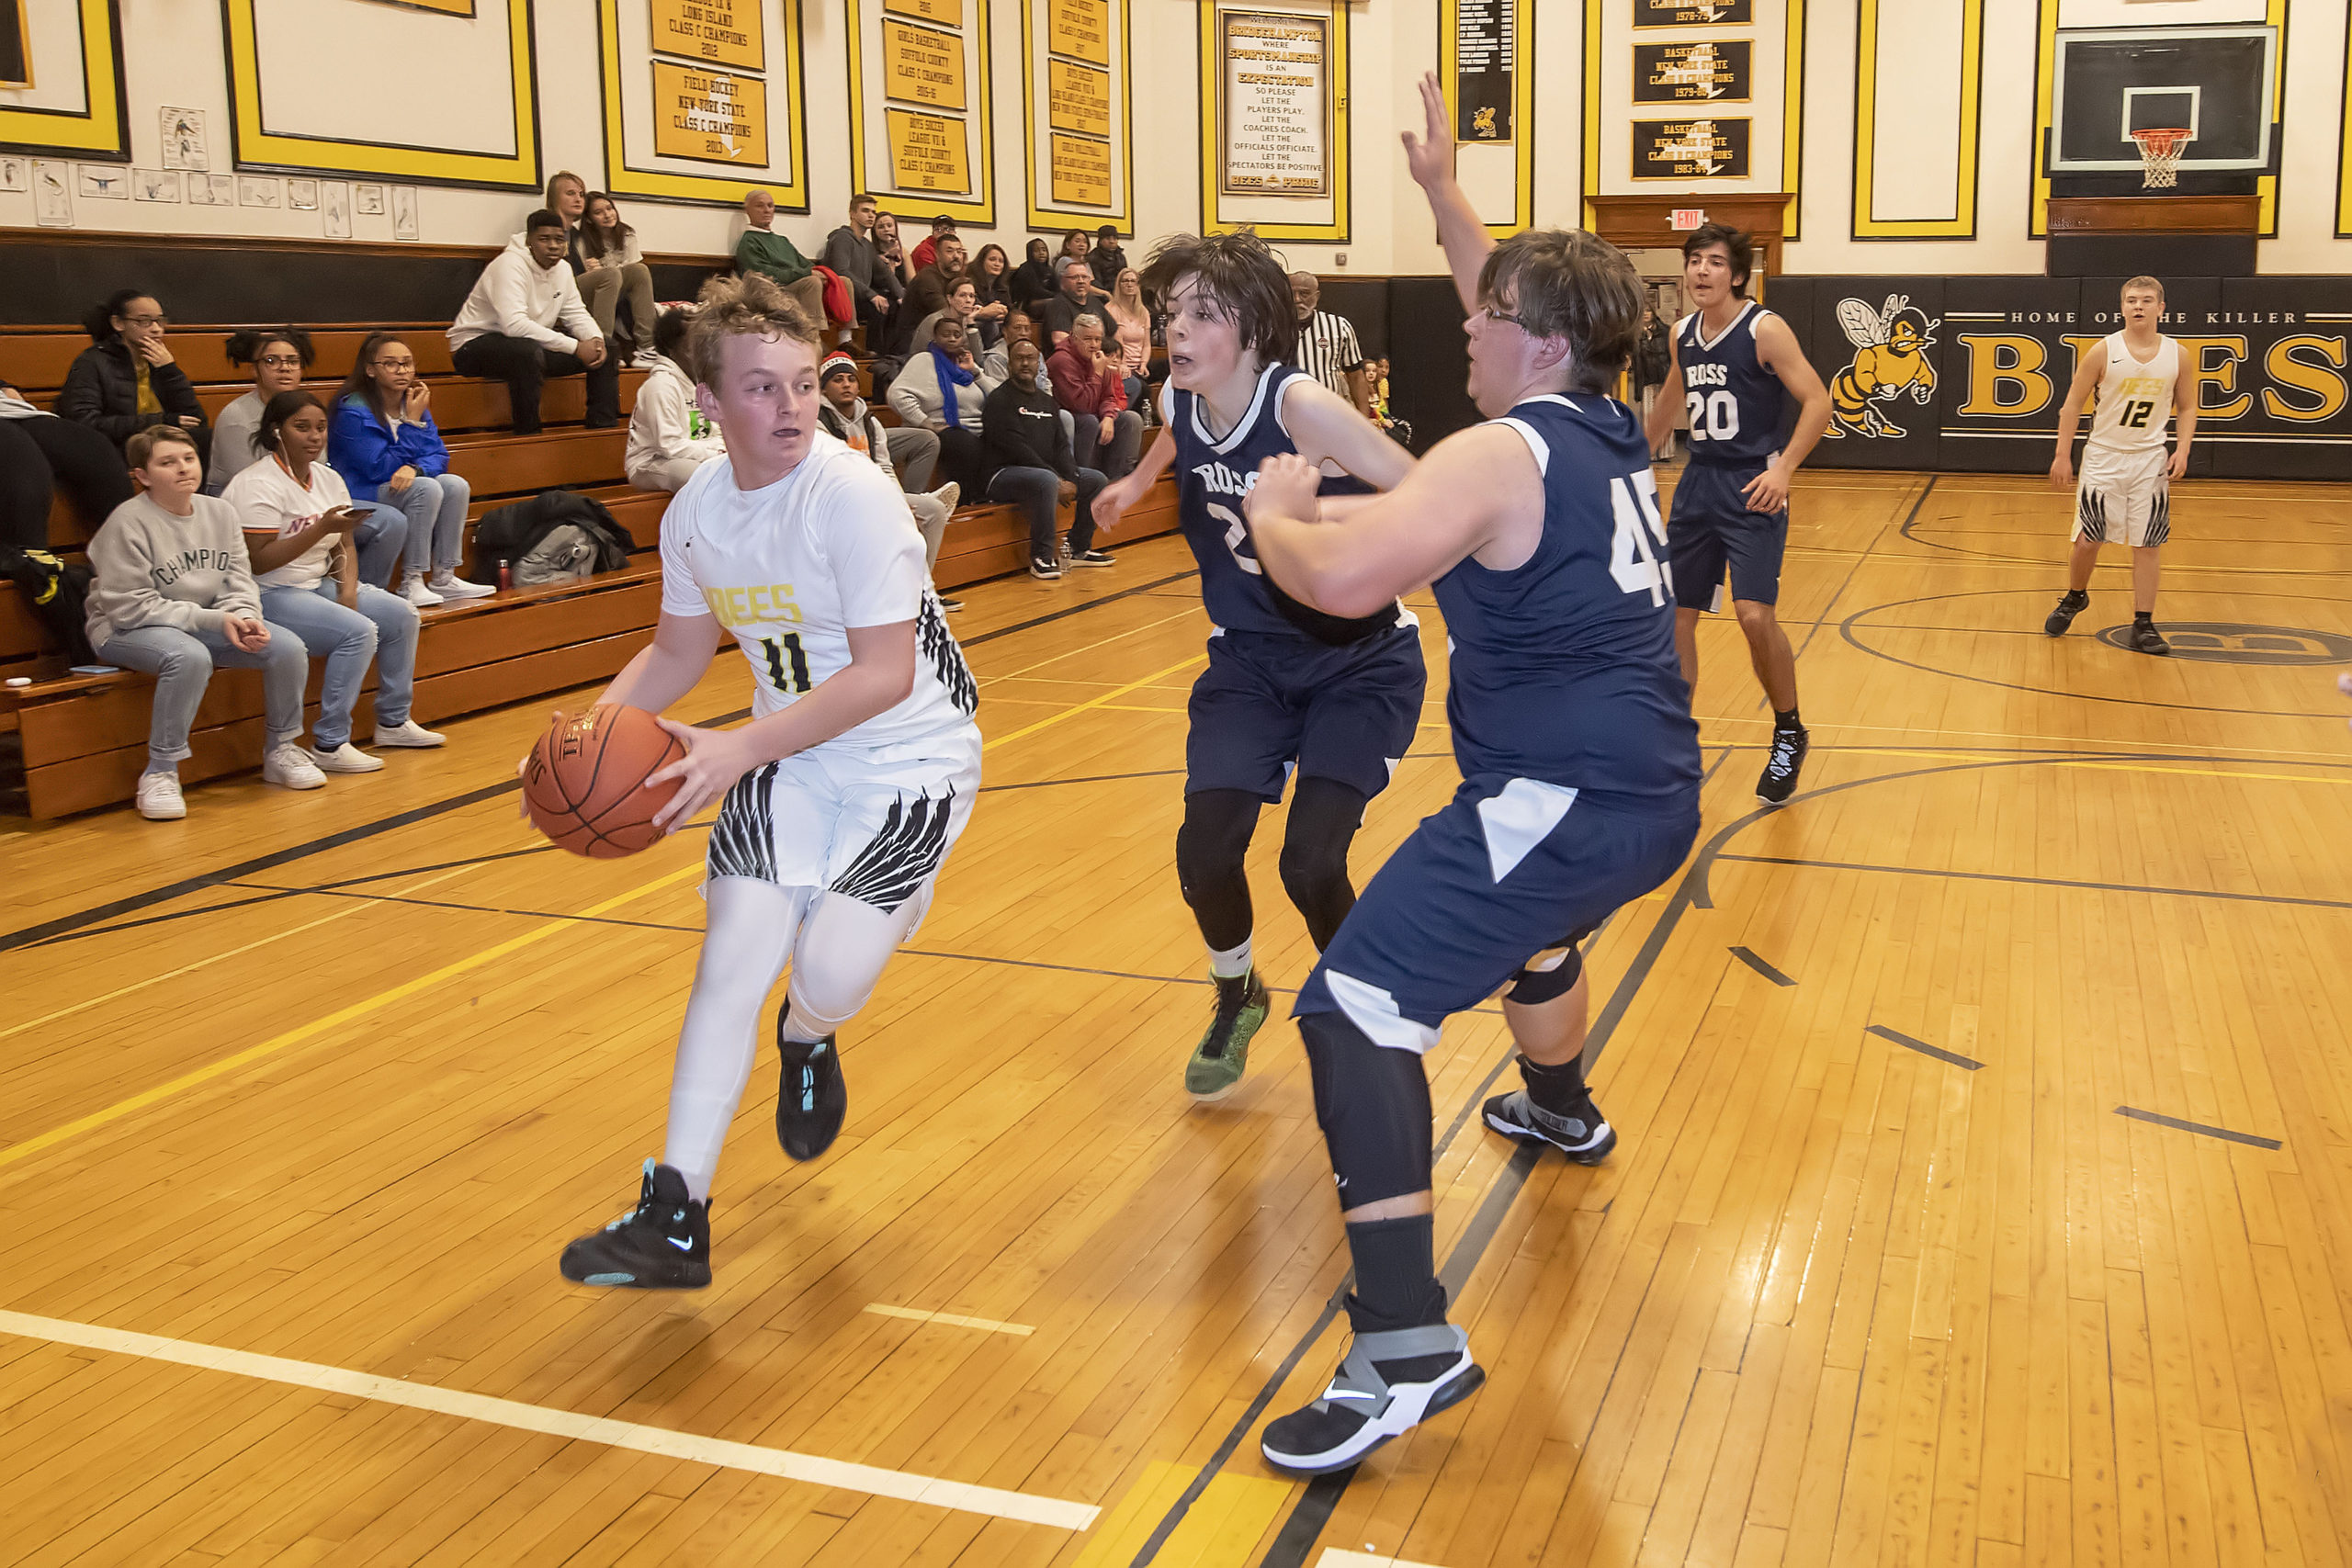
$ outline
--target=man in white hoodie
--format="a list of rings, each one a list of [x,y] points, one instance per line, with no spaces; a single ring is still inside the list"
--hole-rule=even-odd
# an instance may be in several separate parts
[[[547,376],[584,374],[587,387],[586,425],[594,430],[618,424],[618,367],[582,302],[566,260],[568,235],[563,220],[550,209],[532,213],[525,229],[483,271],[447,334],[455,367],[462,374],[504,380],[509,386],[514,434],[534,435],[541,431],[540,393]]]
[[[654,326],[654,351],[639,355],[639,363],[650,372],[635,395],[624,462],[625,472],[632,487],[676,493],[703,464],[725,455],[724,438],[697,405],[694,377],[676,360],[693,314],[684,308],[662,311]]]

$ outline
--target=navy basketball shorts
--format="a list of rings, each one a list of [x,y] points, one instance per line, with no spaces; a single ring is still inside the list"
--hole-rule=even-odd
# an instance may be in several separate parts
[[[1768,514],[1748,511],[1742,493],[1746,486],[1765,470],[1764,463],[1721,468],[1694,461],[1685,465],[1673,494],[1668,522],[1668,541],[1676,596],[1679,607],[1715,613],[1724,609],[1723,586],[1728,570],[1731,599],[1776,604],[1789,525],[1788,512]]]
[[[1343,783],[1371,798],[1383,791],[1417,734],[1427,680],[1417,626],[1408,621],[1357,644],[1332,648],[1306,637],[1225,631],[1208,639],[1208,665],[1190,694],[1186,793],[1239,789],[1270,803],[1281,800],[1291,771]]]
[[[1675,872],[1694,842],[1700,820],[1695,793],[1684,812],[1658,815],[1597,807],[1570,788],[1533,780],[1483,773],[1465,780],[1449,805],[1423,820],[1368,884],[1299,995],[1295,1016],[1340,1011],[1376,1044],[1422,1053],[1435,1043],[1446,1017],[1479,1005],[1506,985],[1530,958],[1655,889]]]

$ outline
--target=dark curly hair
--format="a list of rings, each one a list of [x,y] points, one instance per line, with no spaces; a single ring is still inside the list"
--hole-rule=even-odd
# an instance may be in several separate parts
[[[1170,305],[1179,280],[1197,276],[1200,290],[1223,316],[1236,324],[1244,351],[1254,351],[1261,364],[1288,362],[1295,354],[1298,323],[1286,270],[1270,247],[1255,232],[1245,229],[1238,232],[1204,236],[1178,233],[1155,245],[1140,275],[1145,292]]]

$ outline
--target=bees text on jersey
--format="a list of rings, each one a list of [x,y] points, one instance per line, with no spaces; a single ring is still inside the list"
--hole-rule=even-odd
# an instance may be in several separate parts
[[[1715,466],[1760,468],[1782,446],[1789,400],[1780,378],[1760,362],[1756,334],[1758,325],[1771,314],[1749,300],[1720,334],[1706,335],[1704,312],[1694,312],[1676,324],[1676,358],[1684,381],[1689,424],[1689,451],[1691,460]]]
[[[2180,347],[2176,339],[2160,334],[2154,353],[2145,362],[2135,357],[2120,331],[2105,338],[2106,366],[2092,413],[2088,446],[2110,452],[2136,452],[2164,448],[2180,370]]]
[[[712,615],[734,637],[755,677],[754,717],[780,712],[851,662],[850,629],[916,622],[917,666],[912,691],[896,705],[815,749],[853,751],[875,760],[949,756],[978,740],[972,717],[978,703],[976,683],[927,584],[922,539],[899,491],[876,465],[821,431],[800,463],[774,484],[748,492],[738,488],[729,458],[705,463],[673,499],[662,522],[662,610],[677,616]]]

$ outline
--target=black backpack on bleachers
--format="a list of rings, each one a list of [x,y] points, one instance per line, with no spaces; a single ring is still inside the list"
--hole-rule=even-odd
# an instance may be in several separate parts
[[[86,565],[63,562],[46,549],[6,551],[6,574],[72,663],[87,664],[98,662],[87,637],[85,600],[92,574]]]
[[[488,513],[477,523],[474,551],[478,562],[519,561],[556,528],[568,525],[581,528],[595,542],[597,571],[616,570],[627,565],[632,541],[627,532],[600,502],[569,490],[556,489]]]

